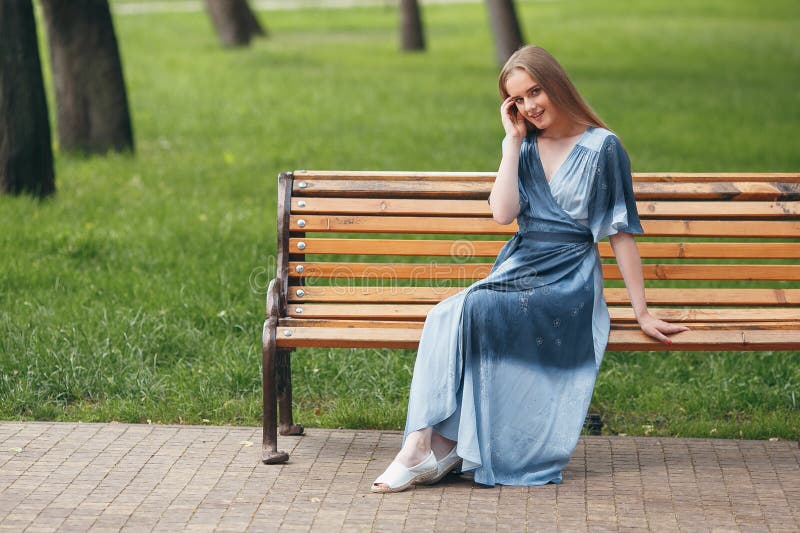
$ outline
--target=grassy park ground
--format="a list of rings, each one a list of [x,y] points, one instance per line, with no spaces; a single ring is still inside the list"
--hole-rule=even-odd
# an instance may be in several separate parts
[[[397,51],[396,14],[391,7],[260,13],[272,36],[243,50],[221,50],[204,13],[116,16],[137,145],[136,154],[88,158],[56,152],[57,196],[41,203],[28,198],[0,198],[0,419],[19,419],[234,424],[260,424],[260,335],[265,287],[274,270],[276,173],[297,168],[334,169],[493,171],[497,167],[502,130],[498,119],[497,70],[482,4],[429,6],[424,9],[429,51],[405,56]],[[636,171],[800,171],[797,129],[800,119],[800,11],[796,1],[561,0],[518,3],[527,38],[555,53],[595,109],[624,140]],[[791,439],[800,434],[800,353],[618,353],[608,352],[602,366],[591,410],[602,414],[606,433]],[[400,428],[403,424],[414,351],[308,349],[295,352],[293,366],[297,420],[313,427]]]

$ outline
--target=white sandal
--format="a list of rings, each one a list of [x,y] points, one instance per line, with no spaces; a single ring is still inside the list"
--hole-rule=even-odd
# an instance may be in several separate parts
[[[395,492],[399,492],[404,490],[416,483],[421,483],[429,479],[438,475],[438,464],[434,453],[431,451],[425,460],[414,466],[408,468],[397,461],[393,461],[389,466],[373,483],[371,491],[376,493]],[[385,486],[377,486],[381,484]]]
[[[436,483],[439,481],[449,473],[459,468],[462,463],[462,459],[457,454],[455,444],[451,451],[441,460],[437,462],[437,474],[433,477],[425,481],[419,482],[417,483],[428,485]]]

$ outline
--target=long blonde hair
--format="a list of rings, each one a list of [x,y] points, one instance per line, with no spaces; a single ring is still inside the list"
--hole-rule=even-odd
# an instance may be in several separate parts
[[[506,82],[515,69],[522,69],[537,81],[552,102],[563,112],[574,121],[582,125],[608,128],[605,124],[584,100],[567,75],[562,67],[553,56],[541,47],[533,45],[529,45],[518,49],[507,61],[499,74],[499,88],[501,96],[504,100],[509,97],[506,87]],[[526,120],[529,131],[537,131],[536,127]]]

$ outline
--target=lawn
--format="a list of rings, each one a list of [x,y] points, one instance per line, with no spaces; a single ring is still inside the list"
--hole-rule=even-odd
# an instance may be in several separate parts
[[[502,131],[498,119],[497,70],[482,4],[425,6],[429,50],[421,55],[397,52],[396,12],[389,7],[261,12],[271,36],[242,51],[221,49],[203,12],[116,16],[137,145],[136,154],[88,158],[56,152],[57,196],[42,203],[28,198],[0,198],[0,419],[18,419],[233,424],[260,424],[260,336],[266,286],[274,263],[277,172],[299,168],[335,169],[492,171],[497,168]],[[799,171],[800,161],[796,132],[800,119],[800,12],[795,1],[561,0],[518,4],[526,35],[558,57],[589,102],[625,142],[636,171]],[[607,353],[590,410],[602,413],[606,433],[792,439],[800,433],[800,353]],[[312,427],[402,428],[414,352],[382,350],[300,350],[292,357],[297,420]]]

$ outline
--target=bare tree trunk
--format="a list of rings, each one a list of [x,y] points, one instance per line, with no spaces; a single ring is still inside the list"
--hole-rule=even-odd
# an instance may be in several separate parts
[[[34,15],[31,0],[0,0],[0,193],[17,194],[27,192],[42,197],[49,195],[55,191],[51,135],[38,48],[38,43]]]
[[[253,10],[249,6],[249,4],[244,0],[242,2],[244,6],[244,17],[246,17],[247,24],[251,35],[259,37],[267,37],[267,32]]]
[[[99,153],[113,149],[118,151],[133,150],[133,135],[120,57],[109,6],[107,0],[41,0],[48,31],[56,96],[58,128],[60,144],[63,149]]]
[[[266,32],[246,0],[206,0],[206,7],[221,42],[225,46],[247,46],[254,35],[265,36]]]
[[[513,0],[486,0],[486,4],[489,12],[490,23],[495,42],[496,54],[496,59],[499,65],[504,64],[507,59],[518,49],[524,44],[519,22],[516,13]]]
[[[421,19],[419,6],[417,0],[401,0],[400,5],[401,49],[405,51],[419,51],[425,49],[424,33]]]

